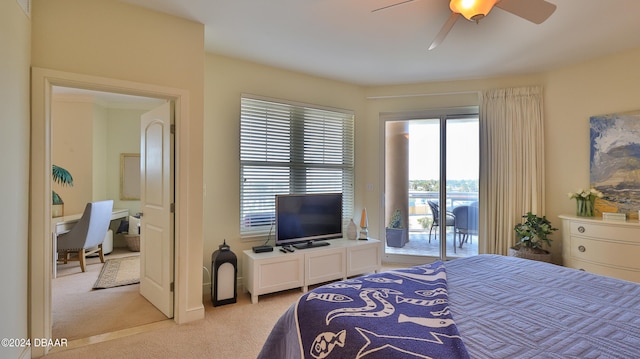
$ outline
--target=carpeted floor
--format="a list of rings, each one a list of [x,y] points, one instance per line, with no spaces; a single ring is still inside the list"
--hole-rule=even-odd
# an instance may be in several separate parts
[[[87,259],[86,272],[82,273],[77,262],[58,266],[58,276],[52,282],[52,307],[53,325],[52,330],[53,338],[64,338],[72,340],[160,321],[165,320],[165,316],[143,297],[139,293],[139,284],[128,285],[105,289],[92,289],[103,266],[97,257]],[[124,250],[119,252],[114,250],[114,253],[105,256],[105,260],[119,257],[137,255],[137,253]]]
[[[216,307],[212,307],[210,295],[204,295],[205,319],[179,325],[166,321],[157,324],[166,324],[158,329],[151,330],[142,328],[137,332],[127,333],[125,337],[120,336],[110,339],[90,340],[84,345],[62,351],[58,348],[46,357],[50,359],[69,358],[73,359],[96,358],[189,358],[235,359],[255,358],[258,354],[275,323],[285,310],[303,294],[299,288],[260,296],[258,304],[252,304],[248,293],[239,292],[237,303]],[[383,270],[405,267],[402,265],[384,265]],[[135,285],[118,288],[134,287]]]
[[[216,307],[211,306],[210,297],[204,299],[205,319],[181,325],[174,324],[157,330],[147,331],[124,337],[63,351],[56,351],[46,356],[51,359],[66,358],[179,358],[215,358],[225,359],[230,358],[239,359],[256,357],[273,326],[281,315],[302,293],[299,288],[292,290],[260,296],[258,304],[251,304],[250,294],[239,292],[237,303]]]

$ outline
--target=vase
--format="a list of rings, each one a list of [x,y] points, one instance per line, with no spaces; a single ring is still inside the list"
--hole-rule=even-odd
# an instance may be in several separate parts
[[[593,198],[586,198],[578,197],[577,199],[576,197],[577,209],[577,216],[586,217],[593,217],[594,215],[594,211],[595,197]]]
[[[353,219],[351,219],[349,225],[348,223],[347,232],[347,238],[351,240],[355,240],[357,237],[357,227]]]

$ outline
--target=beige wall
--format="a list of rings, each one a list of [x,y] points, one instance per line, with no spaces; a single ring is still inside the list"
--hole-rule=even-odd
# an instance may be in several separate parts
[[[107,187],[108,198],[113,199],[115,208],[127,208],[131,214],[140,212],[140,200],[120,200],[120,157],[122,153],[131,153],[140,154],[140,117],[147,110],[134,109],[108,108],[108,147],[109,151],[106,162],[108,172],[106,177],[108,182]]]
[[[590,149],[589,134],[589,116],[640,110],[640,48],[624,52],[550,72],[546,75],[545,100],[546,196],[547,216],[560,228],[559,214],[575,214],[575,201],[568,198],[567,193],[590,185],[589,178],[590,167],[589,158]],[[561,230],[554,234],[553,252],[557,256],[561,251]]]
[[[61,196],[65,203],[65,215],[82,213],[87,202],[109,199],[114,199],[114,208],[127,208],[132,214],[140,211],[139,200],[120,200],[120,154],[125,153],[140,154],[140,116],[154,106],[146,104],[114,105],[103,103],[88,95],[55,95],[52,104],[52,162],[68,170],[74,178],[74,185],[71,187],[54,184],[53,189]]]
[[[157,105],[150,103],[105,103],[90,95],[80,95],[62,94],[54,96],[52,104],[52,162],[69,170],[74,179],[74,187],[63,186],[54,183],[53,188],[65,202],[65,215],[82,213],[87,202],[109,199],[114,199],[114,209],[128,209],[131,214],[140,213],[140,200],[121,200],[120,193],[121,154],[126,153],[140,154],[140,116]],[[115,234],[119,221],[112,223],[114,231],[114,247],[123,247],[127,244],[122,236]]]
[[[208,54],[206,60],[206,78],[205,89],[206,95],[205,120],[204,171],[206,194],[204,201],[205,237],[203,260],[205,265],[210,269],[211,255],[225,239],[239,258],[239,278],[242,274],[242,250],[264,243],[264,239],[256,241],[245,241],[240,239],[239,230],[239,143],[240,95],[245,93],[351,110],[355,111],[356,121],[356,143],[365,141],[359,134],[364,118],[364,105],[362,89],[358,86],[274,68],[216,55]],[[356,150],[356,163],[364,163],[366,155]],[[356,183],[361,173],[356,169]],[[355,207],[355,213],[360,213],[360,209]]]
[[[367,102],[366,106],[367,122],[372,125],[363,128],[371,133],[365,137],[372,139],[364,148],[358,147],[359,151],[372,154],[381,154],[382,143],[380,127],[376,124],[379,112],[413,111],[422,109],[478,105],[479,98],[476,92],[492,88],[497,88],[539,85],[544,86],[546,171],[546,214],[555,226],[560,227],[559,214],[572,214],[575,210],[575,203],[567,198],[567,193],[581,187],[589,187],[589,117],[595,115],[636,110],[640,109],[639,97],[640,93],[640,48],[536,75],[436,83],[375,87],[366,89]],[[360,203],[364,200],[371,218],[382,218],[380,213],[375,212],[381,205],[382,192],[375,191],[374,196],[366,195],[357,199]],[[380,171],[376,169],[377,158],[371,158],[365,162],[365,178],[376,178],[375,189],[382,187]],[[553,234],[554,242],[551,249],[555,262],[561,263],[561,230]],[[384,223],[378,222],[378,229],[383,228]],[[357,187],[362,188],[362,184],[358,182]]]
[[[108,138],[107,143],[108,152],[103,167],[107,169],[105,177],[107,188],[107,198],[114,200],[114,208],[127,208],[132,216],[140,211],[140,200],[124,200],[120,199],[120,190],[121,154],[126,153],[140,154],[140,116],[148,110],[125,108],[113,108],[111,107],[107,109],[108,126],[107,127]],[[116,234],[117,227],[119,223],[117,220],[111,225],[114,230],[114,247],[126,247],[126,241],[122,235]]]
[[[28,215],[29,193],[29,97],[30,29],[31,25],[29,19],[15,1],[0,1],[0,43],[2,47],[0,54],[0,119],[2,126],[0,133],[0,167],[2,171],[0,178],[0,196],[2,203],[0,210],[0,218],[2,257],[0,261],[0,282],[2,286],[0,297],[0,338],[28,338]],[[29,348],[10,348],[0,347],[0,358],[16,358],[28,355]]]
[[[114,199],[114,208],[127,209],[133,214],[140,212],[140,202],[136,200],[120,200],[120,155],[124,153],[140,154],[140,116],[152,108],[155,104],[139,103],[103,103],[89,95],[55,95],[52,104],[52,162],[67,169],[74,178],[74,186],[70,187],[54,184],[53,189],[65,200],[65,214],[75,214],[83,212],[86,202],[110,199]]]
[[[190,116],[188,130],[193,136],[189,148],[189,191],[194,237],[190,242],[196,248],[204,237],[203,266],[210,267],[210,255],[225,238],[238,255],[256,243],[239,239],[239,99],[241,92],[354,110],[356,114],[356,213],[365,206],[371,222],[379,222],[382,191],[381,174],[381,134],[378,116],[380,112],[404,111],[478,104],[477,91],[490,88],[541,85],[545,87],[545,110],[547,161],[547,213],[553,221],[559,213],[573,212],[573,203],[567,199],[566,192],[588,184],[588,119],[590,115],[638,109],[640,49],[587,63],[538,75],[491,79],[364,88],[349,84],[282,70],[216,55],[204,55],[202,50],[203,34],[201,25],[115,2],[71,0],[34,0],[33,66],[188,89],[190,93]],[[8,43],[16,47],[18,60],[28,56],[24,45],[28,22],[20,17],[12,1],[1,15],[14,21],[25,39],[10,38]],[[24,124],[19,123],[12,146],[26,147]],[[200,267],[190,271],[189,286],[198,287],[200,282]],[[553,253],[557,256],[561,247],[559,232],[554,237]],[[370,226],[370,235],[377,238],[384,223]],[[201,201],[202,183],[207,188],[203,206]],[[24,118],[26,109],[16,109],[18,116]],[[189,300],[191,305],[200,299],[193,296]],[[366,184],[372,184],[373,191],[366,191]],[[13,205],[23,202],[24,198],[18,198]],[[24,70],[24,63],[13,67]],[[24,177],[12,184],[24,183]],[[21,101],[6,101],[13,105]],[[18,251],[27,249],[18,245]]]
[[[106,165],[109,150],[108,145],[108,109],[97,104],[93,106],[92,127],[92,179],[92,201],[104,200],[112,198],[107,195],[107,188],[108,184],[107,179],[108,169]]]
[[[461,81],[370,87],[365,88],[334,81],[313,77],[216,55],[208,55],[206,63],[206,90],[207,94],[205,132],[205,184],[207,191],[205,202],[205,218],[212,219],[205,224],[205,266],[209,260],[209,256],[225,238],[237,254],[257,243],[239,240],[239,162],[238,158],[239,100],[241,92],[356,110],[356,214],[363,207],[367,208],[370,221],[369,235],[377,239],[384,228],[384,214],[380,212],[383,201],[383,142],[379,113],[412,111],[439,108],[480,105],[480,92],[488,89],[540,85],[544,88],[546,140],[546,185],[547,215],[557,227],[560,223],[556,215],[574,212],[574,203],[567,198],[566,192],[589,185],[589,116],[599,114],[640,109],[637,100],[640,90],[640,71],[636,65],[640,60],[640,49],[635,50],[540,74]],[[559,230],[553,236],[554,241],[551,250],[557,263],[561,260],[561,234]],[[367,185],[371,185],[373,191],[366,191]]]
[[[182,90],[187,101],[181,109],[185,115],[179,119],[177,137],[177,197],[178,218],[176,251],[181,259],[175,266],[183,268],[176,284],[176,300],[178,320],[197,319],[203,315],[202,296],[202,264],[190,258],[202,258],[202,167],[204,64],[204,30],[202,25],[194,22],[122,3],[118,1],[88,0],[33,0],[32,65],[36,67],[162,87]]]
[[[51,155],[52,163],[66,169],[73,176],[74,182],[72,187],[59,185],[55,182],[52,186],[54,191],[58,193],[64,202],[64,215],[83,213],[86,202],[91,202],[93,198],[93,160],[94,138],[93,134],[94,124],[94,104],[91,97],[66,96],[60,97],[56,96],[53,100],[51,109],[52,129],[52,150]]]
[[[356,111],[356,169],[354,218],[358,218],[362,208],[366,207],[370,221],[369,236],[379,239],[384,227],[382,207],[383,185],[382,172],[383,142],[378,113],[385,112],[412,111],[436,108],[479,105],[478,91],[489,88],[539,84],[544,79],[540,76],[526,76],[496,79],[374,87],[366,88],[337,81],[329,80],[208,53],[206,64],[206,85],[204,168],[206,192],[204,208],[205,225],[204,230],[205,241],[203,254],[205,266],[210,266],[210,255],[225,238],[239,258],[239,276],[242,276],[242,251],[265,240],[252,241],[242,240],[239,234],[239,137],[240,95],[244,93],[348,109]]]

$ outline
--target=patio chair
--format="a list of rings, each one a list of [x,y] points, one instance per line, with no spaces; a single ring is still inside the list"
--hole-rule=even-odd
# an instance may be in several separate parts
[[[440,215],[439,204],[434,201],[427,201],[430,208],[433,216],[433,220],[429,232],[429,244],[431,241],[431,237],[432,231],[434,227],[440,227]],[[455,220],[456,220],[455,216],[452,212],[446,211],[446,220],[445,227],[455,226]],[[454,251],[455,249],[455,230],[454,232]]]
[[[478,236],[478,207],[471,205],[456,206],[452,211],[455,216],[455,231],[458,235],[459,247],[461,249],[464,243],[468,242],[471,236]]]

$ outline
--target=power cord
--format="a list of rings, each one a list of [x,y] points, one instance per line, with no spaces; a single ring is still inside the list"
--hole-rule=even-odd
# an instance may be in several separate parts
[[[266,244],[270,241],[272,232],[274,226],[274,222],[272,220],[272,223],[270,227],[270,231],[269,232],[266,240],[264,244],[262,245],[268,245]]]

